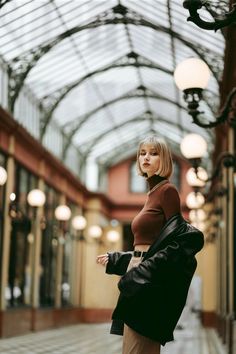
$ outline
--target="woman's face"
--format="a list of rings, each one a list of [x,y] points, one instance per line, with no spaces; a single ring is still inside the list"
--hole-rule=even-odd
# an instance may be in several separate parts
[[[142,172],[147,174],[148,177],[154,175],[159,168],[160,162],[160,158],[155,147],[152,145],[146,144],[141,146],[139,154],[139,164]]]

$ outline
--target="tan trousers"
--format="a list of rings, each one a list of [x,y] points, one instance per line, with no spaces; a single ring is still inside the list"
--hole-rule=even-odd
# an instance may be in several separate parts
[[[159,343],[141,335],[136,332],[126,325],[124,326],[123,343],[123,347],[122,354],[160,354],[160,345]],[[131,269],[133,267],[138,266],[141,261],[141,258],[136,257],[132,257],[128,267],[127,271]]]

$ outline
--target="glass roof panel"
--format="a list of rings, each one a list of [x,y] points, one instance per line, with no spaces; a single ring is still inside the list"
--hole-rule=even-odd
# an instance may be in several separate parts
[[[39,2],[33,1],[29,3],[19,0],[13,0],[5,5],[1,11],[1,17],[3,22],[2,33],[0,31],[0,34],[5,36],[2,39],[6,51],[4,51],[8,60],[17,56],[24,51],[31,49],[40,44],[51,39],[69,29],[86,23],[92,18],[101,12],[109,8],[117,2],[112,0],[108,2],[106,1],[96,1],[80,0],[80,2],[67,0],[63,1],[59,0],[51,1],[45,1],[39,6]],[[15,8],[15,5],[22,5],[22,1],[26,5]],[[68,11],[72,14],[73,18],[68,18]]]
[[[142,28],[137,28],[132,25],[132,36],[135,50],[140,54],[146,57],[155,62],[163,65],[163,67],[170,70],[173,69],[173,63],[172,59],[170,55],[171,51],[171,40],[169,36],[163,32],[157,32],[152,29],[144,27]]]
[[[77,132],[73,140],[76,144],[76,142],[82,142],[84,143],[90,140],[91,137],[95,137],[99,135],[103,131],[111,130],[121,124],[127,121],[133,117],[135,117],[145,110],[145,107],[143,101],[136,99],[129,99],[122,102],[118,102],[108,109],[112,112],[112,116],[108,114],[104,115],[104,109],[95,114],[83,124],[83,125]],[[115,128],[114,131],[116,130],[115,134],[117,134],[117,130]],[[93,128],[96,126],[96,129]]]
[[[134,10],[143,15],[152,22],[156,22],[158,17],[158,24],[165,26],[167,26],[169,22],[168,15],[167,4],[166,0],[159,0],[158,2],[158,6],[155,6],[155,1],[153,1],[143,0],[142,2],[133,0],[129,0],[122,2],[124,3],[130,8]]]

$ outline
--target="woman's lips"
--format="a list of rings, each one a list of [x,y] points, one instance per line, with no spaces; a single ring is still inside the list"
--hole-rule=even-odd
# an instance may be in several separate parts
[[[151,165],[149,163],[145,163],[144,162],[143,167],[149,167]]]

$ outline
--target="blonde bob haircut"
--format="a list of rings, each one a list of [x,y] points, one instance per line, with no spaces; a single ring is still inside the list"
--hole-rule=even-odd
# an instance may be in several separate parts
[[[142,176],[147,177],[146,173],[143,172],[140,166],[139,161],[140,152],[143,147],[147,145],[150,145],[156,149],[156,151],[160,158],[160,164],[159,169],[154,173],[162,177],[169,178],[171,175],[173,171],[173,162],[171,152],[165,141],[155,136],[149,136],[151,137],[147,137],[140,142],[137,152],[137,162],[136,160],[138,174]]]

